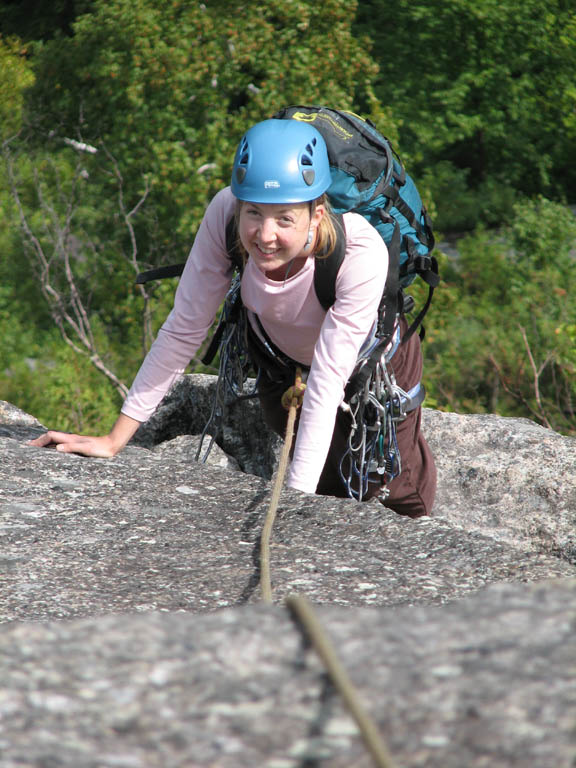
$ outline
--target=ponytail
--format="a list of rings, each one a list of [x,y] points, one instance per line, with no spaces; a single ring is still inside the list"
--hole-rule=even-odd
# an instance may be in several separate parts
[[[325,207],[325,212],[317,228],[317,236],[314,251],[315,257],[321,259],[328,258],[333,252],[337,246],[339,224],[333,213],[331,206],[326,195],[324,195],[310,204],[311,213],[314,211],[315,207],[321,204]]]

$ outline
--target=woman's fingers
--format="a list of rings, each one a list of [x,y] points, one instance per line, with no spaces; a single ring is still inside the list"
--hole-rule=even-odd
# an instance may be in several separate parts
[[[50,430],[37,438],[27,442],[28,445],[38,447],[46,447],[52,445],[68,442],[71,440],[76,440],[81,436],[67,433]]]
[[[91,457],[102,458],[109,458],[115,454],[108,437],[94,437],[53,431],[49,431],[34,440],[28,442],[28,445],[36,447],[46,447],[55,446],[58,451],[64,453],[76,453]]]

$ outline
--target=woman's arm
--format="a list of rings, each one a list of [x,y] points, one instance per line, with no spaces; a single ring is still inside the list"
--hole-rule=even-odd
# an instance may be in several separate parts
[[[302,409],[294,453],[287,484],[302,491],[314,493],[329,450],[337,409],[342,400],[346,383],[356,364],[359,350],[373,327],[388,270],[388,255],[386,247],[378,232],[358,215],[346,214],[347,247],[346,255],[336,281],[336,302],[326,314],[316,344]]]
[[[234,200],[228,188],[218,193],[208,207],[190,254],[177,290],[173,309],[160,331],[136,377],[116,422],[109,434],[102,436],[86,436],[50,431],[28,444],[40,447],[55,446],[60,452],[72,452],[94,457],[110,457],[121,451],[137,430],[140,423],[146,422],[177,377],[181,375],[206,336],[230,283],[232,268],[226,249],[225,229],[234,207]]]

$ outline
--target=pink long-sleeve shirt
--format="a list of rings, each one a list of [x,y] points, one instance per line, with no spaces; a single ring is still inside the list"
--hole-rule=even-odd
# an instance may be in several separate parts
[[[388,256],[385,244],[376,230],[360,215],[349,213],[344,215],[346,238],[345,257],[336,280],[336,302],[326,313],[316,297],[313,283],[314,261],[312,255],[296,274],[282,282],[269,279],[249,259],[242,277],[241,293],[244,305],[258,316],[269,337],[285,354],[310,367],[294,452],[287,483],[291,487],[311,493],[315,491],[329,449],[337,409],[343,398],[344,387],[353,370],[362,344],[371,334],[387,274]],[[173,383],[182,373],[204,340],[230,285],[233,270],[227,254],[225,228],[234,211],[235,199],[227,187],[217,194],[208,207],[196,237],[177,289],[173,308],[137,375],[122,409],[123,413],[139,421],[146,421]]]

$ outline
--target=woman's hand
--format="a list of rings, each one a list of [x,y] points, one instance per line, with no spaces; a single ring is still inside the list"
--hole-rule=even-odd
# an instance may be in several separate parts
[[[104,436],[85,436],[50,430],[34,440],[28,442],[27,444],[34,447],[55,447],[59,452],[68,453],[75,453],[90,457],[101,458],[109,458],[114,456],[123,449],[140,425],[140,422],[121,413],[109,434]]]
[[[55,447],[59,452],[68,453],[76,453],[91,457],[104,458],[108,458],[113,456],[121,449],[116,449],[113,444],[109,435],[99,437],[85,436],[55,431],[50,430],[36,439],[28,442],[28,445],[36,447]]]

